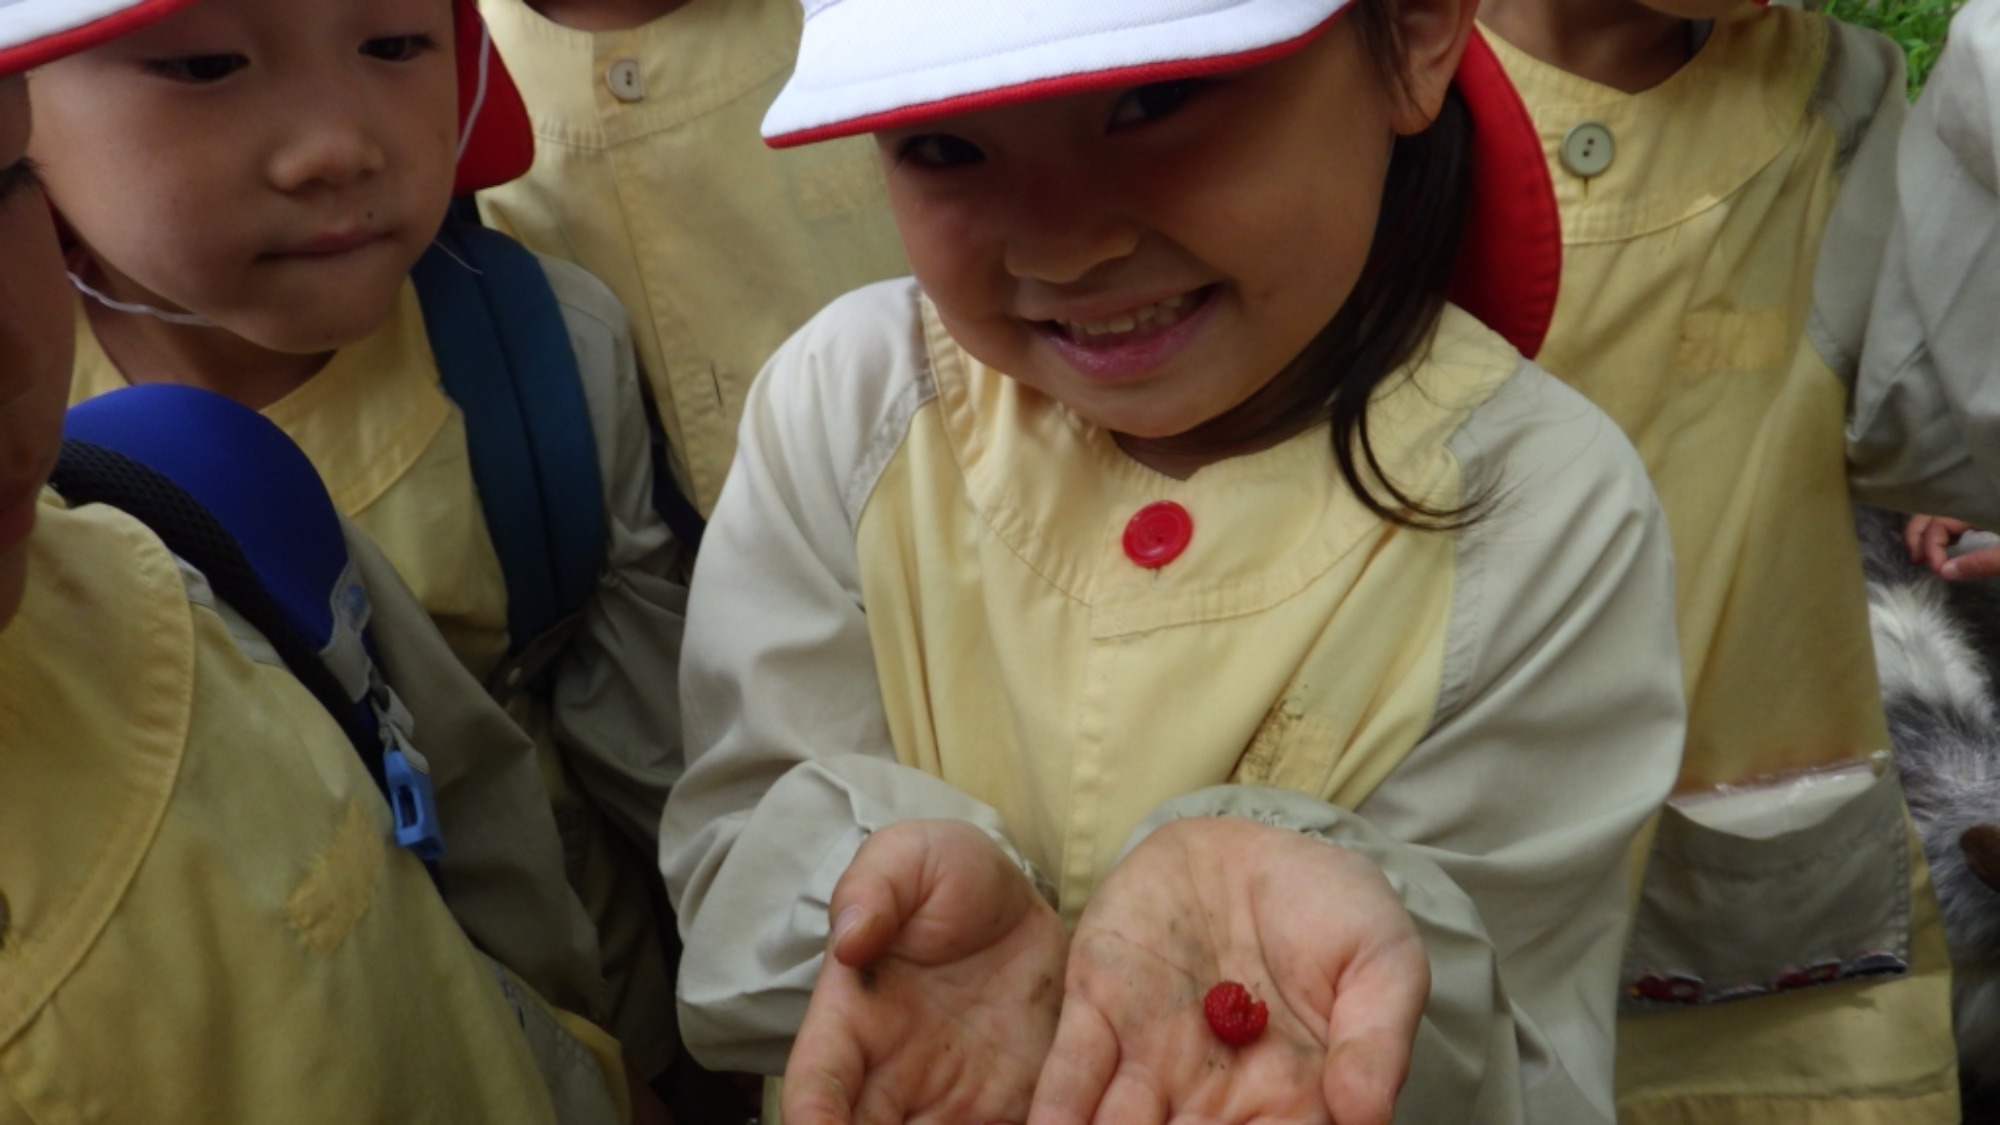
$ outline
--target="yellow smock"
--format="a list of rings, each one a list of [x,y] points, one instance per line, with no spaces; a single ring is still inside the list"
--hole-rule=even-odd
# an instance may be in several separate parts
[[[1401,1113],[1412,1121],[1610,1122],[1614,983],[1630,901],[1624,859],[1634,835],[1669,789],[1684,732],[1665,528],[1638,459],[1611,422],[1461,311],[1448,308],[1428,354],[1382,387],[1369,411],[1372,444],[1398,485],[1436,506],[1490,498],[1482,519],[1461,532],[1415,532],[1369,513],[1338,474],[1326,426],[1174,480],[1131,461],[1108,433],[969,356],[947,336],[911,281],[876,284],[835,302],[781,349],[752,392],[736,466],[710,525],[692,595],[682,680],[691,761],[663,824],[663,862],[686,942],[679,990],[687,1046],[707,1064],[775,1075],[782,1067],[827,941],[829,894],[868,832],[898,820],[949,816],[981,826],[1041,886],[1069,924],[1132,843],[1174,816],[1235,815],[1312,833],[1380,863],[1423,932],[1434,980]],[[1159,501],[1179,504],[1193,522],[1184,552],[1158,570],[1136,565],[1121,545],[1133,515]]]
[[[608,292],[571,265],[543,260],[578,357],[605,486],[609,538],[604,572],[565,651],[553,666],[553,709],[530,696],[513,696],[508,711],[536,739],[574,885],[599,930],[610,1008],[597,996],[586,1013],[609,1023],[638,1069],[649,1077],[665,1069],[677,1048],[665,955],[644,884],[652,875],[659,812],[680,767],[677,703],[658,686],[675,678],[683,591],[668,578],[674,547],[651,507],[650,471],[623,314]],[[261,411],[296,441],[319,471],[337,508],[378,545],[416,596],[467,671],[483,680],[508,647],[506,584],[473,481],[463,414],[444,394],[414,285],[405,283],[392,317],[368,337],[340,350],[304,384]],[[73,403],[127,385],[78,306]]]
[[[1494,40],[1542,135],[1557,190],[1564,237],[1563,286],[1541,362],[1617,420],[1645,459],[1672,531],[1690,732],[1677,790],[1685,795],[1868,758],[1887,747],[1845,465],[1846,357],[1815,335],[1815,275],[1828,267],[1821,243],[1854,155],[1872,129],[1892,135],[1900,116],[1901,77],[1893,46],[1802,11],[1750,8],[1717,20],[1698,56],[1662,85],[1635,95],[1595,85]],[[1893,949],[1910,967],[1907,976],[1827,984],[1691,1008],[1631,1001],[1619,1026],[1620,1119],[1629,1122],[1941,1122],[1958,1120],[1947,955],[1923,856],[1899,800],[1860,801],[1827,815],[1866,837],[1845,856],[1812,855],[1813,868],[1776,863],[1796,842],[1771,815],[1761,825],[1718,836],[1671,811],[1647,866],[1646,895],[1626,968],[1627,986],[1661,973],[1700,981],[1708,993],[1790,986],[1795,971]],[[1884,915],[1875,933],[1841,949],[1815,949],[1821,917],[1786,908],[1786,887],[1823,883],[1829,912]],[[1611,137],[1613,158],[1602,170],[1563,151],[1573,129],[1593,123]],[[1697,935],[1669,955],[1648,937],[1667,930],[1713,935],[1705,952]],[[1825,256],[1852,254],[1872,282],[1866,246],[1829,238]],[[1746,960],[1737,922],[1754,917],[1757,955]],[[1672,917],[1649,924],[1654,906]]]
[[[731,463],[746,390],[771,353],[826,302],[856,286],[908,272],[900,240],[888,213],[872,140],[860,138],[776,152],[762,145],[761,118],[791,73],[803,22],[798,0],[698,0],[636,29],[594,33],[569,29],[545,19],[522,0],[481,0],[481,10],[526,102],[536,133],[536,162],[527,177],[479,195],[484,219],[537,251],[576,262],[604,280],[631,314],[641,369],[653,390],[680,488],[704,515],[711,511]]]
[[[135,520],[99,505],[71,512],[46,493],[30,548],[29,586],[20,614],[0,636],[0,1121],[460,1121],[542,1123],[559,1119],[522,1028],[541,1011],[508,1003],[519,992],[461,934],[420,862],[393,844],[390,813],[342,732],[287,670],[246,656],[206,587]]]

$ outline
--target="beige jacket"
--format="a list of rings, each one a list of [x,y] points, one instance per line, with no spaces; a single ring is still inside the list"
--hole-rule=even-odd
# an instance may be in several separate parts
[[[686,941],[679,1000],[688,1047],[710,1065],[778,1073],[817,973],[832,886],[869,830],[901,819],[946,816],[979,824],[1036,876],[1068,922],[1124,850],[1167,817],[1224,813],[1298,827],[1377,859],[1424,931],[1436,978],[1401,1116],[1407,1121],[1610,1121],[1613,986],[1629,901],[1622,857],[1672,779],[1683,729],[1664,528],[1640,465],[1613,425],[1461,312],[1448,310],[1431,359],[1376,400],[1370,431],[1392,477],[1433,505],[1491,496],[1489,514],[1462,534],[1416,533],[1374,518],[1339,481],[1325,428],[1174,481],[1131,462],[1104,432],[964,355],[906,281],[871,286],[833,305],[781,351],[753,391],[736,468],[712,522],[694,585],[683,690],[692,763],[669,803],[662,857]],[[1196,526],[1185,555],[1158,572],[1135,567],[1118,545],[1133,512],[1161,499],[1181,503]]]

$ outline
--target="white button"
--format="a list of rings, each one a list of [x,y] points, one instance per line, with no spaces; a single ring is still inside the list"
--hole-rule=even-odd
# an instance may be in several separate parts
[[[1598,176],[1610,167],[1615,155],[1615,142],[1609,129],[1598,122],[1583,122],[1574,127],[1565,135],[1560,152],[1562,164],[1572,173],[1586,179]]]
[[[628,102],[642,101],[645,95],[643,74],[640,63],[633,59],[624,59],[611,64],[606,75],[607,85],[616,98]]]

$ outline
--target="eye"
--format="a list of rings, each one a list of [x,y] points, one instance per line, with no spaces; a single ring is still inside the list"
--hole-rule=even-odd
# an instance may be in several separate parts
[[[430,36],[421,34],[406,34],[369,39],[361,46],[361,53],[372,58],[389,62],[409,62],[434,49],[436,45]]]
[[[218,53],[149,60],[144,65],[148,71],[177,82],[198,85],[221,81],[248,65],[248,59],[240,54]]]
[[[42,184],[37,167],[29,158],[24,157],[12,165],[0,170],[0,204],[11,202],[16,196],[41,190]]]
[[[977,146],[961,138],[947,134],[922,134],[905,141],[898,150],[899,160],[924,167],[935,168],[950,168],[976,164],[984,161],[984,154]]]
[[[1210,81],[1199,79],[1183,79],[1140,86],[1124,92],[1113,106],[1109,123],[1111,129],[1128,128],[1152,122],[1173,115],[1214,84]]]

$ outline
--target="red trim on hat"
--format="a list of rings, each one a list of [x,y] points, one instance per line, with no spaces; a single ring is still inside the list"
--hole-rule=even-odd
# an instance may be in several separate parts
[[[1353,6],[1347,5],[1326,20],[1293,39],[1238,53],[1200,58],[1167,60],[1099,71],[1059,76],[917,104],[766,138],[768,147],[779,149],[915,124],[924,121],[1102,89],[1144,85],[1247,69],[1288,56],[1311,42]]]
[[[532,125],[520,93],[500,57],[497,45],[487,42],[487,73],[486,92],[459,164],[453,190],[454,195],[463,195],[509,182],[527,173],[534,159],[534,139]],[[460,133],[477,97],[483,26],[474,0],[456,0],[455,25],[455,48],[458,73]]]
[[[0,51],[0,76],[12,75],[94,47],[137,29],[191,4],[194,0],[137,0],[126,8],[91,22]]]
[[[1556,304],[1561,274],[1562,246],[1560,220],[1542,141],[1526,108],[1481,31],[1473,29],[1455,81],[1473,119],[1474,186],[1466,220],[1466,236],[1449,294],[1451,300],[1472,313],[1529,357],[1536,355],[1545,339]]]

